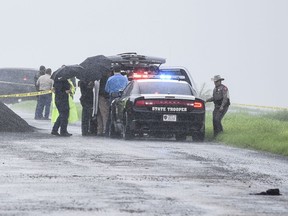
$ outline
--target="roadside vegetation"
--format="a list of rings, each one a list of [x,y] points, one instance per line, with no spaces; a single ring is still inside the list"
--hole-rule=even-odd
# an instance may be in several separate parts
[[[238,109],[232,106],[231,108],[225,116],[222,122],[224,128],[224,132],[218,136],[213,140],[212,112],[212,108],[207,110],[206,119],[206,137],[207,141],[217,141],[225,144],[243,148],[254,149],[269,152],[286,156],[288,156],[288,110],[270,111],[257,110],[242,108],[243,109]]]

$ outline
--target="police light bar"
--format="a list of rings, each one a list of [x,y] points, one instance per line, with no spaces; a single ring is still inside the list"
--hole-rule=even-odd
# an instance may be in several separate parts
[[[145,73],[137,73],[135,72],[133,73],[127,78],[132,79],[154,79],[171,80],[185,80],[185,76],[178,75],[174,75],[158,74],[150,74],[143,72]]]

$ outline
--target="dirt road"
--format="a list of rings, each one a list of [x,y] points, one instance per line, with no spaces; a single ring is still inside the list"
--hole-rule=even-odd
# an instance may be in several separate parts
[[[247,150],[237,149],[214,143],[193,143],[189,140],[185,142],[177,142],[173,140],[147,139],[127,141],[102,137],[81,137],[80,132],[80,124],[69,126],[72,137],[56,137],[49,134],[51,127],[50,122],[33,120],[31,115],[24,115],[28,123],[42,129],[36,133],[19,134],[7,133],[1,133],[0,150],[0,215],[102,215],[154,215],[186,216],[197,215],[245,216],[270,215],[288,215],[288,158]],[[271,188],[279,188],[282,196],[249,195],[264,191]]]

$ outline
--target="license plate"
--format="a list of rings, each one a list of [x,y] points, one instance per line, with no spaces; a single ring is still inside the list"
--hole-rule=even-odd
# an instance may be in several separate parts
[[[177,115],[172,115],[167,114],[163,115],[163,121],[173,121],[173,122],[177,121]]]

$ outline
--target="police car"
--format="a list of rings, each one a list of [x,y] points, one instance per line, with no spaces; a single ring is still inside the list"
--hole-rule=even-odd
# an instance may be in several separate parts
[[[187,136],[192,136],[193,141],[203,141],[205,136],[205,104],[203,100],[197,97],[196,93],[189,83],[185,81],[166,79],[132,79],[121,94],[121,96],[113,101],[111,105],[111,122],[109,128],[109,133],[110,137],[117,137],[121,136],[125,139],[132,139],[137,136],[141,137],[144,135],[152,136],[167,135],[173,135],[178,140],[185,140]]]
[[[20,100],[34,100],[37,98],[35,97],[11,97],[7,95],[10,95],[24,93],[34,92],[36,91],[35,87],[34,76],[38,73],[38,69],[22,68],[0,68],[0,101],[1,101],[5,103],[15,103],[19,101]],[[9,97],[4,97],[7,96]]]
[[[164,58],[141,55],[134,52],[129,53],[124,53],[113,56],[107,56],[112,61],[112,65],[120,66],[123,73],[127,75],[129,81],[137,79],[153,79],[180,80],[188,82],[196,93],[196,86],[194,81],[191,75],[188,70],[184,67],[168,66],[162,65],[166,63],[166,61]]]

